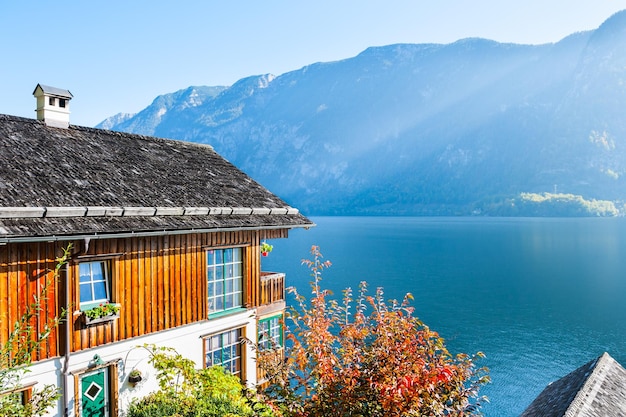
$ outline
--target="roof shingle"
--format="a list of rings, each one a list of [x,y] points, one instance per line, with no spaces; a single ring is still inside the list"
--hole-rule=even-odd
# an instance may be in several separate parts
[[[548,385],[520,416],[522,417],[609,417],[626,416],[626,370],[606,352],[598,358],[589,362],[562,378]]]
[[[0,114],[0,211],[39,208],[48,213],[48,217],[36,218],[0,216],[0,238],[121,232],[218,228],[309,227],[313,223],[216,153],[210,146],[192,143],[76,126],[60,129],[47,126],[41,121]],[[92,208],[92,214],[99,208],[123,208],[137,217],[87,216],[87,208]],[[279,215],[260,209],[279,209],[283,209]],[[210,211],[201,208],[224,209]],[[179,215],[186,209],[188,215]]]

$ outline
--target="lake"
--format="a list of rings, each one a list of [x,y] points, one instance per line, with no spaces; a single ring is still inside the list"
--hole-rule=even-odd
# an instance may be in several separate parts
[[[263,270],[287,272],[287,285],[306,289],[311,278],[308,269],[299,262],[308,257],[311,245],[318,245],[325,258],[334,264],[323,275],[323,285],[341,296],[341,289],[349,286],[355,289],[360,281],[367,281],[372,292],[378,286],[384,287],[387,298],[401,299],[406,292],[413,293],[417,316],[446,339],[448,347],[453,353],[482,351],[488,356],[478,364],[490,368],[491,383],[480,391],[491,400],[482,410],[487,417],[518,416],[549,383],[563,376],[606,351],[622,365],[626,365],[626,218],[482,218],[348,217],[310,217],[318,225],[308,230],[297,229],[290,232],[290,238],[273,240],[274,250],[262,263]]]

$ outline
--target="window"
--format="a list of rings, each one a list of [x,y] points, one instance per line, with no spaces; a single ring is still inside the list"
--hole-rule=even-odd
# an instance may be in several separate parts
[[[241,339],[242,333],[241,329],[234,329],[226,332],[206,337],[204,340],[205,360],[205,366],[208,367],[216,365],[221,365],[227,371],[235,375],[241,375],[242,367],[242,343]]]
[[[282,321],[281,323],[282,315],[276,316],[260,320],[258,330],[258,348],[261,350],[273,349],[282,347],[283,340]]]
[[[79,267],[80,305],[81,309],[88,309],[98,304],[111,301],[109,263],[108,261],[97,261],[93,262],[80,262]]]
[[[243,279],[242,248],[230,248],[226,249],[214,249],[207,251],[208,296],[208,308],[209,314],[229,310],[235,308],[241,307],[243,303]]]
[[[8,397],[8,401],[12,404],[20,404],[25,406],[31,401],[33,386],[35,384],[31,384],[21,387],[17,387],[16,389],[6,392],[0,392],[0,396],[4,396]]]
[[[55,104],[55,97],[49,97],[49,105],[54,106]]]
[[[60,98],[59,101],[59,107],[64,108],[66,107],[66,99],[64,99]]]

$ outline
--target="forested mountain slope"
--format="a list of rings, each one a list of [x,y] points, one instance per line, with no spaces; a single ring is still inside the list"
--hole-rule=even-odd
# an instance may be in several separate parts
[[[487,215],[614,215],[626,197],[626,12],[617,13],[595,31],[574,34],[554,44],[538,45],[503,44],[483,39],[464,39],[451,44],[402,44],[369,48],[355,57],[336,62],[316,63],[279,76],[263,75],[243,79],[229,87],[193,87],[156,98],[150,106],[133,116],[103,122],[102,126],[111,129],[206,143],[264,185],[307,214]]]

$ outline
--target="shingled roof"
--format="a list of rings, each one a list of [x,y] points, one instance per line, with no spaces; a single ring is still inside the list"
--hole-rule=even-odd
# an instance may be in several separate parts
[[[605,417],[626,416],[626,370],[606,352],[598,358],[589,362],[566,376],[548,385],[523,413],[520,417]]]
[[[312,222],[216,153],[211,146],[76,126],[63,129],[46,126],[42,121],[5,115],[0,116],[0,241],[27,240],[37,237],[67,238],[78,235],[197,230],[251,229],[313,226]]]

